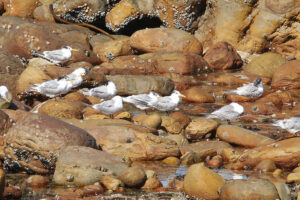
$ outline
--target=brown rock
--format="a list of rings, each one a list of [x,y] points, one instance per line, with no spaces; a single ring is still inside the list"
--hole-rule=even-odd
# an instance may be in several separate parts
[[[254,58],[248,63],[244,69],[245,71],[246,72],[260,76],[271,78],[272,78],[274,73],[278,67],[279,67],[286,62],[285,57],[284,59],[281,55],[274,53],[269,52],[260,55]]]
[[[275,163],[271,160],[266,159],[268,160],[263,160],[256,165],[255,168],[257,170],[263,172],[274,172],[272,171],[276,170],[276,167]]]
[[[3,198],[3,195],[5,187],[5,171],[2,169],[0,169],[0,198]]]
[[[218,168],[222,166],[223,162],[222,156],[218,155],[216,156],[215,156],[210,160],[207,162],[207,166],[210,167],[214,168]]]
[[[180,163],[180,160],[176,157],[168,157],[163,160],[161,161],[166,164],[176,165]]]
[[[231,148],[224,148],[222,152],[222,157],[225,162],[233,163],[237,161],[240,155],[237,151]]]
[[[9,117],[6,113],[1,110],[0,111],[0,135],[2,136],[7,133],[7,132],[12,125],[12,124]]]
[[[36,0],[30,0],[25,2],[21,0],[18,0],[11,2],[7,0],[4,0],[4,5],[6,12],[2,15],[7,16],[14,16],[26,18],[28,17],[32,17],[33,12],[36,7],[37,7],[38,3],[38,1]]]
[[[106,189],[113,191],[120,191],[124,186],[124,185],[120,180],[110,176],[103,176],[100,181],[101,183],[102,184],[103,184]]]
[[[129,187],[138,188],[144,185],[145,182],[147,178],[145,171],[140,167],[138,166],[133,166],[123,171],[118,177],[125,185]]]
[[[161,126],[164,127],[169,134],[179,134],[183,132],[184,131],[184,127],[180,122],[173,118],[168,116],[162,116],[161,119],[162,119]]]
[[[208,119],[204,118],[200,117],[202,118],[197,118],[192,121],[186,128],[185,130],[186,136],[189,139],[198,139],[202,137],[206,134],[216,129],[219,123],[212,119]]]
[[[160,115],[155,113],[149,116],[146,117],[148,118],[143,119],[141,124],[144,126],[151,128],[157,129],[161,124],[162,123],[162,119]]]
[[[70,93],[65,96],[64,95],[64,100],[68,101],[69,102],[83,102],[81,103],[91,104],[91,103],[86,97],[86,96],[81,93],[77,92],[72,92],[74,93]]]
[[[42,5],[34,9],[33,13],[33,17],[36,19],[40,21],[51,22],[55,22],[55,20],[51,13],[50,8],[49,10],[49,5]]]
[[[85,187],[84,185],[83,191],[86,197],[87,196],[96,196],[102,194],[104,192],[104,188],[100,185],[86,185]]]
[[[152,190],[162,186],[162,185],[158,178],[156,173],[154,171],[150,170],[146,170],[145,172],[147,177],[147,179],[145,183],[142,188],[143,189],[148,190]]]
[[[272,115],[272,114],[280,112],[280,110],[274,105],[268,103],[262,102],[256,102],[254,103],[243,103],[242,105],[244,108],[244,113],[245,115],[249,114],[256,115]]]
[[[181,112],[174,112],[169,115],[169,116],[176,120],[177,121],[178,121],[184,126],[182,127],[186,127],[191,121],[191,118],[187,115]]]
[[[212,80],[216,83],[224,85],[233,85],[242,86],[242,85],[247,83],[252,82],[257,78],[259,78],[259,76],[251,74],[235,73],[224,73],[220,74],[217,78],[213,73],[210,76],[209,74],[207,80]],[[271,80],[270,79],[270,78],[265,77],[261,77],[264,85],[269,84]]]
[[[95,147],[95,140],[88,133],[83,130],[69,124],[43,114],[30,114],[20,121],[7,132],[4,150],[6,158],[7,167],[16,170],[20,167],[27,170],[31,170],[38,173],[44,174],[52,172],[55,166],[55,159],[58,155],[59,150],[64,147],[72,145],[77,145]],[[14,165],[17,161],[18,166]],[[26,152],[26,154],[22,154],[21,152]],[[19,157],[16,155],[23,155]]]
[[[248,97],[237,95],[228,94],[224,94],[224,96],[227,102],[247,102],[252,101],[252,99]]]
[[[19,186],[15,186],[10,184],[4,188],[4,190],[3,195],[4,199],[20,199],[22,196],[22,192]]]
[[[189,102],[202,103],[214,103],[215,101],[214,97],[210,94],[207,92],[202,90],[198,87],[193,87],[183,91],[182,90],[182,94],[186,96],[186,98],[183,98],[183,101]]]
[[[292,103],[294,100],[290,92],[284,91],[280,91],[281,90],[268,94],[257,100],[257,102],[271,103],[275,105],[276,107],[281,108],[284,102],[285,103]]]
[[[50,181],[48,177],[39,175],[34,175],[30,176],[30,177],[26,179],[26,185],[30,187],[42,187],[48,184]]]
[[[221,69],[223,70],[228,69],[239,68],[242,66],[243,62],[240,56],[236,51],[233,46],[226,42],[219,42],[210,48],[205,54],[204,58],[209,64],[213,69]]]
[[[295,60],[293,61],[289,61],[279,67],[274,73],[272,80],[272,88],[281,89],[285,90],[288,89],[293,89],[300,88],[299,76],[300,72],[300,62],[299,60]]]
[[[203,161],[199,154],[198,154],[194,152],[188,152],[184,154],[180,159],[181,160],[181,164],[188,166],[194,164],[199,163]]]
[[[273,143],[275,141],[274,140],[265,136],[259,134],[253,131],[248,130],[237,126],[229,125],[222,125],[218,127],[217,131],[217,135],[220,139],[225,141],[231,143],[251,148],[267,144]]]
[[[105,119],[101,120],[93,119],[84,120],[72,119],[62,119],[63,121],[68,123],[72,125],[80,128],[85,129],[93,127],[103,126],[108,125],[131,125],[132,123],[126,120],[116,119]]]
[[[130,44],[133,48],[143,52],[147,52],[147,53],[151,52],[172,51],[178,51],[186,53],[191,53],[202,54],[202,45],[194,36],[189,33],[182,30],[177,29],[165,28],[152,28],[150,29],[145,29],[135,32],[130,38]]]
[[[260,179],[252,179],[248,180],[232,180],[228,181],[221,187],[220,198],[222,200],[250,200],[255,199],[260,200],[274,200],[279,199],[279,196],[275,186],[269,181],[268,180]]]
[[[188,195],[210,200],[218,199],[219,197],[218,191],[223,184],[225,183],[225,181],[221,176],[207,168],[202,164],[195,164],[191,166],[190,166],[184,179],[184,190]]]
[[[266,7],[267,7],[273,11],[273,12],[281,14],[287,13],[288,11],[292,10],[293,6],[294,8],[295,2],[294,0],[285,0],[287,1],[279,0],[266,0]]]
[[[183,181],[178,180],[178,179],[175,178],[169,182],[167,188],[171,189],[172,190],[179,191],[177,192],[182,192],[184,190]]]
[[[172,140],[176,142],[178,146],[181,146],[189,143],[185,136],[180,134],[176,135],[168,134],[170,135],[165,136],[165,138]]]
[[[300,183],[300,173],[298,172],[296,173],[289,173],[286,180],[287,183],[296,183],[296,184]]]

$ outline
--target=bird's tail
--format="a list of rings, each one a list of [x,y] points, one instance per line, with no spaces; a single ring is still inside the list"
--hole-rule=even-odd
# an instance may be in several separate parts
[[[38,87],[30,87],[26,90],[28,91],[35,92],[39,92]]]
[[[88,90],[80,90],[80,92],[84,95],[91,96],[90,93],[90,91]]]
[[[39,84],[34,84],[36,83],[28,82],[32,85],[35,86],[39,86]]]
[[[130,101],[128,97],[122,97],[123,102],[130,103]]]
[[[39,51],[33,50],[31,50],[31,55],[37,57],[44,57],[43,53]]]
[[[230,91],[225,91],[225,94],[236,95],[237,94],[236,91],[232,90],[228,90]]]

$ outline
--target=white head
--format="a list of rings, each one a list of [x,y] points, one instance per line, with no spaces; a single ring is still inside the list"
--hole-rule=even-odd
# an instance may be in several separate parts
[[[116,96],[111,99],[113,100],[117,103],[122,103],[123,101],[122,97],[120,96]]]
[[[79,49],[73,49],[72,47],[68,46],[64,46],[63,45],[62,50],[73,51],[79,51]]]
[[[4,99],[5,101],[9,102],[8,96],[9,98],[9,92],[6,86],[0,86],[0,98]]]
[[[242,114],[244,111],[243,105],[242,107],[240,104],[234,102],[230,104],[233,108],[234,111],[240,114]]]
[[[187,97],[183,95],[177,90],[173,90],[172,94],[170,95],[172,96],[185,97],[183,98]]]
[[[111,81],[110,80],[107,84],[108,89],[111,90],[116,90],[116,85]]]
[[[152,97],[158,97],[156,98],[160,97],[160,95],[152,90],[149,92],[149,96]]]
[[[87,73],[87,69],[86,69],[82,67],[80,68],[78,68],[71,73],[75,75],[75,76],[82,77],[86,75]]]

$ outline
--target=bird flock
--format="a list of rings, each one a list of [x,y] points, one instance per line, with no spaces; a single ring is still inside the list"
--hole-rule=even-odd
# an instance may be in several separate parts
[[[180,102],[182,97],[186,97],[176,90],[175,90],[168,96],[161,97],[160,95],[153,91],[151,91],[147,94],[141,94],[122,97],[117,95],[117,87],[111,80],[105,85],[89,89],[83,89],[79,91],[83,94],[96,97],[102,100],[102,102],[91,106],[93,108],[103,113],[111,116],[115,113],[121,111],[123,108],[123,102],[131,104],[141,110],[154,109],[166,112],[174,110]],[[82,84],[84,76],[87,74],[88,70],[82,67],[75,70],[71,73],[53,80],[48,80],[40,84],[32,83],[33,87],[28,88],[28,91],[37,92],[51,98],[66,94],[74,88],[78,88]],[[69,45],[57,50],[40,52],[36,51],[32,51],[32,55],[44,58],[55,64],[60,64],[68,61],[72,55],[72,51],[79,51],[76,49],[72,49]],[[245,112],[243,106],[234,102],[224,106],[205,116],[208,118],[217,118],[223,120],[232,120],[237,118]],[[251,98],[256,98],[261,97],[264,91],[263,83],[261,78],[257,78],[253,83],[248,83],[234,90],[227,91],[224,93],[243,96]],[[293,117],[289,119],[278,120],[273,123],[274,126],[278,126],[292,133],[296,133],[300,131],[300,117]],[[11,97],[6,86],[0,86],[0,101],[7,101],[8,103]]]

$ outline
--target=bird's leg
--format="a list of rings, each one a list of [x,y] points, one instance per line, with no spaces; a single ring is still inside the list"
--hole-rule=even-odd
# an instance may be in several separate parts
[[[112,114],[110,114],[110,119],[114,119],[114,115]]]
[[[226,120],[228,125],[231,125],[231,121],[227,119],[228,120]]]
[[[146,113],[144,114],[148,115],[147,109],[143,111]]]
[[[166,116],[169,116],[169,111],[164,112],[166,113]]]

